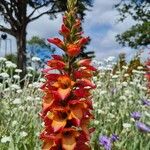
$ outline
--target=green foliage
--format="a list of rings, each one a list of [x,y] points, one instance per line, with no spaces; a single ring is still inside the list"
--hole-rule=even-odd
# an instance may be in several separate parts
[[[16,64],[17,62],[17,55],[15,54],[7,54],[9,55],[5,55],[5,58],[10,61]]]
[[[120,35],[117,35],[116,38],[119,44],[122,44],[124,46],[128,45],[129,47],[138,48],[140,46],[148,46],[150,43],[150,22],[145,22],[142,24],[137,24],[132,26],[131,28]]]
[[[33,36],[29,41],[26,42],[31,45],[37,44],[41,46],[42,47],[43,47],[47,46],[45,42],[45,39],[41,38],[37,36]]]
[[[55,48],[52,48],[49,43],[48,45],[45,41],[46,40],[37,36],[33,36],[30,40],[27,41],[27,44],[31,46],[39,46],[37,47],[41,46],[39,47],[44,48],[50,49],[48,50],[53,53],[55,52]]]
[[[124,46],[128,46],[134,48],[147,47],[150,43],[150,9],[150,5],[149,1],[141,1],[141,2],[137,0],[130,0],[128,1],[122,0],[116,7],[120,15],[120,17],[119,21],[123,22],[129,16],[137,23],[134,25],[129,29],[123,33],[119,35],[116,36],[116,41],[117,39],[118,43]]]

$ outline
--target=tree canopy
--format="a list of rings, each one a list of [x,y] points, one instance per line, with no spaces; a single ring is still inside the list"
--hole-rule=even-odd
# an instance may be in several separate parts
[[[67,4],[67,0],[2,0],[4,1],[0,1],[0,15],[2,16],[0,19],[5,21],[5,22],[9,24],[9,27],[3,26],[4,25],[0,24],[0,31],[5,32],[12,35],[15,35],[15,31],[20,27],[22,23],[27,24],[37,19],[46,14],[52,16],[50,17],[55,17],[56,15],[56,13],[63,12],[67,9],[66,2]],[[89,5],[91,7],[93,3],[93,0],[78,0],[78,4],[77,2],[78,8],[78,14],[80,14],[81,18],[83,18],[85,14],[85,10],[87,10]],[[27,10],[31,9],[30,13],[27,13]],[[38,13],[38,14],[36,13],[37,11]]]
[[[131,26],[131,28],[121,34],[116,36],[116,39],[119,43],[120,44],[124,46],[128,46],[134,48],[147,47],[150,43],[150,0],[121,0],[121,2],[120,3],[116,5],[117,10],[119,11],[120,17],[119,21],[123,22],[126,18],[130,16],[135,22],[135,25]]]

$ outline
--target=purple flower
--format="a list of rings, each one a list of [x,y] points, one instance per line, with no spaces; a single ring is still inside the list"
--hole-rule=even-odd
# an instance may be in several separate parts
[[[143,105],[150,106],[150,101],[148,100],[143,99],[142,102]]]
[[[136,122],[136,127],[137,127],[139,131],[146,133],[150,133],[150,126],[147,125],[141,122]]]
[[[111,139],[112,142],[114,142],[118,140],[119,140],[119,136],[115,134],[112,134]]]
[[[141,117],[141,113],[139,112],[133,112],[132,114],[131,112],[131,117],[135,119],[135,120],[139,120]]]
[[[112,139],[106,136],[100,136],[99,139],[99,143],[103,146],[105,150],[111,150],[111,144],[112,146],[111,140]]]

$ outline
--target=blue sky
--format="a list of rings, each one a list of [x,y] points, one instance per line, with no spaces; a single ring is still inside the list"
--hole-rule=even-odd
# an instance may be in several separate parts
[[[95,51],[96,57],[98,60],[109,57],[110,56],[118,56],[119,53],[123,52],[127,53],[128,58],[131,58],[135,52],[135,50],[131,49],[128,47],[121,47],[115,40],[115,36],[119,33],[121,33],[126,30],[134,24],[134,21],[130,18],[129,18],[123,23],[118,23],[117,20],[119,18],[118,13],[114,8],[114,4],[115,4],[120,0],[108,0],[110,1],[102,0],[94,0],[94,5],[91,9],[91,11],[86,12],[87,16],[86,14],[85,20],[83,24],[84,30],[84,32],[86,36],[90,36],[91,40],[91,42],[87,49],[90,51]],[[50,37],[54,37],[58,36],[58,31],[61,25],[62,21],[62,16],[60,13],[56,19],[52,21],[51,19],[50,21],[48,16],[44,16],[38,20],[29,24],[27,32],[28,32],[27,37],[27,39],[29,39],[34,35],[36,35],[46,39]],[[15,39],[11,37],[14,49],[16,49],[15,43]]]

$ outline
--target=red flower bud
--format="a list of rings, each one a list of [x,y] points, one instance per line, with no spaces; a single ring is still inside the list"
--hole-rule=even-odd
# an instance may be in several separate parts
[[[64,45],[64,43],[58,38],[51,38],[53,39],[50,38],[46,40],[49,40],[47,41],[57,46],[62,49]]]
[[[70,34],[70,30],[63,24],[61,27],[60,33],[66,37]]]
[[[78,42],[79,45],[82,46],[88,42],[89,41],[89,37],[85,37],[81,38]]]

